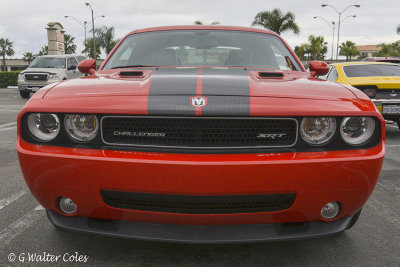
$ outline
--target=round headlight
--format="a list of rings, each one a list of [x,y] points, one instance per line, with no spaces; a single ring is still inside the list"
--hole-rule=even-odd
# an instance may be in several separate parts
[[[56,114],[40,113],[33,113],[28,115],[27,122],[29,130],[34,137],[40,141],[47,142],[55,139],[58,134],[60,130],[60,124],[58,116]]]
[[[67,114],[64,121],[65,127],[68,134],[74,141],[81,142],[87,142],[95,138],[97,134],[99,126],[98,125],[98,120],[95,115],[75,114]]]
[[[375,130],[375,122],[373,118],[367,117],[345,117],[341,123],[340,129],[340,133],[342,137],[345,142],[351,145],[361,145],[368,141],[372,136]]]
[[[301,123],[300,128],[300,133],[304,141],[312,145],[322,145],[327,143],[331,140],[334,135],[336,127],[336,121],[334,117],[314,117],[310,118],[304,118]]]

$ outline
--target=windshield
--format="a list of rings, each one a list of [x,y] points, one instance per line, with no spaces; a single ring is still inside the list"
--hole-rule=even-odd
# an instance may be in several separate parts
[[[395,65],[373,64],[367,64],[365,65],[354,65],[344,66],[343,69],[344,72],[347,77],[363,77],[384,76],[400,76],[400,67],[399,65]]]
[[[38,57],[33,61],[29,67],[30,68],[65,68],[65,58],[60,58],[42,57]]]
[[[287,48],[280,39],[273,35],[259,33],[238,31],[210,30],[175,30],[173,31],[160,31],[135,34],[128,36],[113,54],[103,69],[106,69],[134,66],[224,66],[269,68],[285,70],[302,70]]]

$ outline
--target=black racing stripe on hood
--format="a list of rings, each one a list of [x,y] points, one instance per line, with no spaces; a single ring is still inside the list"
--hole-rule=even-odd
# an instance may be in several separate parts
[[[201,114],[203,116],[250,116],[250,90],[247,72],[241,68],[230,68],[226,69],[210,68],[205,68],[203,72],[203,82],[202,95],[208,98],[208,102],[207,106],[203,107]]]
[[[148,100],[148,115],[172,115],[195,116],[195,109],[190,105],[190,96],[196,96],[196,87],[198,75],[198,68],[161,68],[155,71],[151,79]],[[179,75],[179,77],[174,77],[175,75]]]

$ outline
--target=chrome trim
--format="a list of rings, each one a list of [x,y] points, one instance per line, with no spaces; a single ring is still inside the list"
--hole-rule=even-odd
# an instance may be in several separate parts
[[[49,73],[37,72],[38,73],[32,72],[29,72],[25,73],[24,74],[24,80],[27,81],[45,82],[46,81],[46,83],[49,79]],[[45,81],[41,80],[31,80],[33,79],[27,80],[26,77],[27,74],[30,75],[46,75],[47,77],[48,78]]]
[[[214,150],[233,149],[248,149],[271,148],[287,148],[295,146],[298,140],[298,136],[299,128],[297,119],[293,118],[266,117],[190,117],[168,116],[112,116],[103,116],[100,121],[100,130],[101,138],[104,143],[108,145],[117,146],[144,147],[149,148],[162,148],[185,149]],[[122,144],[113,143],[109,143],[104,140],[103,133],[103,119],[107,118],[161,118],[184,119],[254,119],[277,120],[292,120],[296,122],[296,137],[294,143],[290,145],[284,146],[249,146],[227,147],[200,147],[178,146],[164,146],[144,145]]]

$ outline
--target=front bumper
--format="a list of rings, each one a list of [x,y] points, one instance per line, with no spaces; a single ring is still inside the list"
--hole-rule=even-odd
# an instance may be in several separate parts
[[[21,168],[25,179],[32,193],[44,208],[53,212],[59,212],[57,201],[61,196],[66,196],[74,200],[78,207],[77,217],[96,218],[164,224],[209,225],[262,224],[300,222],[325,221],[320,215],[320,210],[327,202],[336,201],[341,202],[341,212],[337,219],[350,217],[360,210],[372,192],[378,179],[384,156],[384,141],[372,148],[355,150],[287,153],[227,154],[209,155],[187,154],[149,153],[143,152],[85,149],[36,145],[25,142],[18,136],[17,147]],[[218,196],[272,194],[296,194],[296,198],[292,206],[287,209],[278,211],[228,214],[190,214],[135,210],[111,207],[105,203],[100,193],[101,190],[159,194],[198,196]]]
[[[311,238],[326,236],[341,232],[349,228],[357,219],[359,213],[347,218],[342,218],[332,222],[321,222],[319,221],[298,223],[252,224],[230,225],[211,225],[199,226],[175,224],[170,224],[148,223],[123,220],[99,220],[82,217],[67,217],[55,212],[47,211],[48,218],[56,227],[66,230],[92,234],[98,234],[113,237],[156,241],[194,243],[225,243],[254,242]]]

